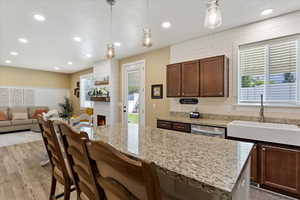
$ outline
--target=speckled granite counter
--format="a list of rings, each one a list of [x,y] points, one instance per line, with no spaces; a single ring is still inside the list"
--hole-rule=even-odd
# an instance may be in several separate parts
[[[90,135],[91,140],[100,140],[110,144],[123,153],[143,159],[150,162],[154,162],[158,167],[158,169],[167,175],[187,184],[214,195],[214,199],[232,199],[231,195],[240,176],[248,160],[253,144],[249,143],[240,142],[205,136],[188,134],[165,130],[149,128],[142,128],[138,131],[131,130],[129,132],[120,125],[115,125],[111,127],[95,128]]]
[[[230,120],[212,119],[206,118],[192,119],[188,117],[179,116],[173,115],[169,115],[167,116],[160,116],[156,118],[159,120],[163,120],[176,122],[180,122],[194,124],[205,125],[212,126],[225,127],[226,129],[227,125],[232,121]]]

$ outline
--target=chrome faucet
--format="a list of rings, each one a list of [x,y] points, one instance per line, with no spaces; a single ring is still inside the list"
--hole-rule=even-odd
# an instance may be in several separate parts
[[[264,111],[263,96],[263,94],[261,94],[260,97],[261,97],[260,106],[260,111],[259,115],[260,115],[259,121],[261,122],[265,122]]]

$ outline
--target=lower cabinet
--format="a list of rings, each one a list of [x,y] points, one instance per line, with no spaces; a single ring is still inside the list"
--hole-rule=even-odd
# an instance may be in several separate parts
[[[191,131],[191,124],[187,123],[176,122],[161,120],[157,120],[157,128],[172,130],[183,132],[185,132],[190,133]]]
[[[257,184],[261,187],[272,191],[280,193],[300,199],[300,147],[293,147],[286,145],[273,144],[262,142],[257,141],[245,140],[237,138],[226,138],[229,139],[256,143],[252,150],[251,157],[251,164],[250,175],[251,181]]]
[[[270,187],[291,193],[300,194],[300,151],[292,149],[273,146],[265,145],[261,145],[261,184]]]

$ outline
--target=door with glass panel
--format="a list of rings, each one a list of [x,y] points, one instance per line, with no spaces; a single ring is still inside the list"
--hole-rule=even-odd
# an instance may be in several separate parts
[[[124,126],[133,131],[138,131],[139,126],[144,126],[144,88],[143,84],[144,80],[143,76],[144,66],[144,62],[133,63],[124,65],[123,76],[123,92],[124,96],[123,97],[124,101],[123,108],[123,120]]]

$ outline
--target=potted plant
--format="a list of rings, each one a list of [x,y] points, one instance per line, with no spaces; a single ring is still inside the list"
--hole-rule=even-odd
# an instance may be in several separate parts
[[[73,111],[73,107],[71,103],[69,98],[65,97],[64,99],[64,103],[60,103],[59,106],[61,109],[60,117],[64,119],[70,119],[72,115]]]

